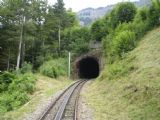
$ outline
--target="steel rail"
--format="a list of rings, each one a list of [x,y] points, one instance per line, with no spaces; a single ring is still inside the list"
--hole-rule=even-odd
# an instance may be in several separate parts
[[[47,115],[50,111],[56,104],[57,101],[60,100],[61,97],[72,87],[77,83],[79,83],[77,82],[81,83],[81,80],[78,81],[72,84],[59,95],[57,99],[56,97],[56,100],[48,107],[46,111],[42,113],[42,115],[36,120],[44,120]]]
[[[65,109],[74,92],[79,86],[79,85],[83,84],[82,85],[87,81],[83,81],[79,82],[76,86],[69,90],[67,95],[60,107],[58,111],[57,112],[56,116],[55,116],[54,120],[62,120],[63,116],[64,112],[65,114]],[[74,118],[75,114],[74,112],[73,119],[75,118],[75,116]],[[77,102],[77,97],[76,100]],[[80,88],[81,90],[81,87]],[[78,91],[78,93],[79,93],[79,92]]]
[[[78,104],[80,96],[80,91],[78,91],[78,95],[76,99],[75,104],[74,117],[73,119],[76,120],[78,120]],[[82,85],[80,89],[84,86]]]

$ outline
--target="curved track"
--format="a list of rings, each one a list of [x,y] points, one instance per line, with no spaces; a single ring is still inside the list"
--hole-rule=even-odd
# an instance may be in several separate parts
[[[70,86],[56,99],[54,103],[48,107],[48,108],[42,115],[38,120],[75,120],[77,119],[76,115],[77,117],[77,110],[79,94],[81,89],[86,82],[85,80],[81,80],[81,81],[76,82]]]

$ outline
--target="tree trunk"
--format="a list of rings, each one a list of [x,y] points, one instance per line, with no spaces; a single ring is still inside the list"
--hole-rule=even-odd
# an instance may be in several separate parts
[[[23,66],[23,64],[25,60],[25,40],[23,38],[22,49],[22,58],[21,63]]]
[[[24,21],[25,18],[23,17],[21,29],[20,35],[19,48],[18,52],[17,61],[16,71],[18,71],[20,66],[21,56],[22,47],[23,35],[23,29],[24,25],[23,27]]]
[[[7,63],[7,71],[9,71],[10,67],[10,47],[9,50]]]
[[[24,17],[23,30],[23,34],[22,32],[23,38],[22,45],[22,49],[21,53],[22,51],[21,58],[22,56],[21,65],[22,63],[22,66],[25,61],[25,54],[26,44],[25,42],[26,38],[25,40],[26,36],[25,25],[24,27],[25,24],[27,19],[25,18],[27,17]]]

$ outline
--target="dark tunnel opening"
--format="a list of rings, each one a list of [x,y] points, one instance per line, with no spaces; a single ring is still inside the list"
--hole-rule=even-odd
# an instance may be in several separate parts
[[[88,58],[83,58],[83,59],[79,61],[79,65],[78,68],[79,66],[78,70],[79,69],[78,71],[79,73],[78,72],[79,78],[87,79],[90,79],[95,78],[99,76],[99,65],[98,60],[94,59],[96,58],[90,57],[86,57]]]

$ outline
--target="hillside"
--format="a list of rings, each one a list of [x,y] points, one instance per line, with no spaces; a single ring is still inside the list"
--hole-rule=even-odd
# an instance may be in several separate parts
[[[98,19],[102,17],[113,9],[114,5],[109,5],[111,6],[104,7],[100,7],[96,9],[92,8],[87,8],[82,10],[77,13],[77,15],[81,25],[88,25],[92,23]]]
[[[140,41],[138,46],[134,50],[127,54],[125,58],[109,66],[105,66],[105,68],[99,78],[94,81],[88,88],[88,91],[84,95],[89,105],[94,111],[94,116],[95,120],[153,120],[159,120],[160,116],[160,58],[160,27],[146,34],[143,39]]]
[[[105,7],[94,8],[96,9],[92,8],[87,8],[82,10],[77,13],[77,15],[79,19],[81,25],[89,25],[95,21],[96,20],[102,17],[111,11],[115,6],[116,5],[109,5]],[[137,7],[149,6],[151,4],[151,0],[140,0],[136,2],[134,2]]]

